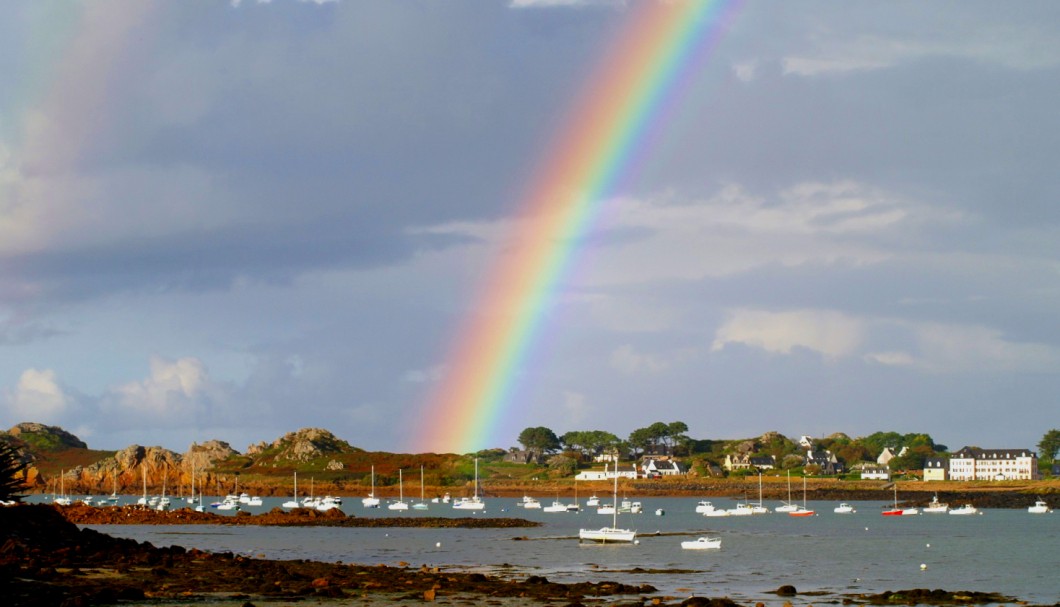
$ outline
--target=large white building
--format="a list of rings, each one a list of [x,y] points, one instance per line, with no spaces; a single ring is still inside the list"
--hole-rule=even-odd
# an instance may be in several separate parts
[[[966,447],[952,455],[949,461],[949,480],[1035,480],[1039,478],[1037,454],[1027,449],[981,449],[973,447]]]

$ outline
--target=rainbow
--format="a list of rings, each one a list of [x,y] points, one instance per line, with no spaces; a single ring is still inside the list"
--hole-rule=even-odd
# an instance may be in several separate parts
[[[509,393],[542,326],[549,304],[584,235],[606,199],[622,185],[666,120],[701,61],[705,60],[735,12],[735,2],[708,0],[646,0],[634,3],[603,62],[557,132],[519,208],[516,232],[507,241],[515,244],[495,263],[459,332],[448,358],[447,370],[416,422],[410,447],[414,451],[468,452],[487,447],[504,412],[512,407]]]

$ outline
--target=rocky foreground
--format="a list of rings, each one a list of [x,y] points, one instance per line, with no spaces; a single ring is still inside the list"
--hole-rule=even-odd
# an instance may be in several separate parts
[[[53,506],[19,506],[0,509],[0,581],[4,606],[69,607],[164,600],[194,602],[227,598],[246,605],[255,600],[295,602],[307,599],[371,598],[373,603],[410,600],[420,602],[465,595],[518,600],[525,603],[556,602],[573,605],[598,597],[647,594],[655,591],[651,586],[632,586],[613,582],[557,584],[538,576],[516,581],[481,574],[450,572],[424,566],[349,565],[303,561],[268,561],[225,553],[213,554],[180,547],[157,548],[148,543],[114,537],[89,529],[80,529],[63,517],[63,512]]]
[[[203,602],[251,607],[257,604],[348,604],[352,601],[381,605],[433,602],[508,606],[542,604],[576,607],[581,605],[717,607],[740,607],[728,598],[654,596],[656,588],[609,582],[559,584],[540,576],[512,579],[398,563],[391,565],[363,565],[304,561],[270,561],[223,553],[210,553],[178,547],[157,548],[148,543],[112,537],[91,529],[82,529],[67,519],[88,518],[90,512],[128,522],[139,512],[137,523],[187,524],[191,518],[205,517],[228,524],[276,524],[331,525],[337,522],[368,521],[334,513],[305,513],[298,515],[277,511],[255,516],[224,517],[187,511],[164,513],[128,508],[59,507],[41,505],[0,508],[0,585],[4,605],[30,607],[157,604],[171,601],[187,604]],[[991,593],[917,589],[842,597],[843,604],[898,605],[933,605],[1014,604],[1015,599]],[[800,595],[792,586],[783,586],[774,593],[788,607]],[[454,519],[418,519],[418,524],[451,524]],[[458,524],[481,526],[494,519],[467,519]],[[91,523],[114,524],[95,517]]]

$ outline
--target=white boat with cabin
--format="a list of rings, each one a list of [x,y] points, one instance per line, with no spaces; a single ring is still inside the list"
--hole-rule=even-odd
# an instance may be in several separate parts
[[[712,537],[700,537],[694,540],[684,541],[681,542],[681,548],[688,550],[704,550],[721,549],[721,539]]]
[[[1053,512],[1049,507],[1046,501],[1039,497],[1036,501],[1034,506],[1028,507],[1028,513],[1037,514],[1044,514]]]
[[[980,510],[969,503],[963,506],[949,510],[947,514],[954,515],[966,515],[983,514]]]
[[[937,514],[943,514],[949,511],[949,504],[939,502],[937,492],[930,503],[921,509],[924,513]]]

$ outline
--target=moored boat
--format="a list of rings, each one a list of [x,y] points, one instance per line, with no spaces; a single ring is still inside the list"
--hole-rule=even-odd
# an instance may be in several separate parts
[[[681,544],[682,549],[700,550],[709,549],[721,549],[721,539],[712,537],[700,537],[694,540],[682,541]]]
[[[1036,501],[1034,506],[1028,507],[1028,513],[1037,514],[1041,514],[1050,513],[1053,511],[1048,506],[1047,502],[1039,497]]]
[[[967,504],[958,508],[950,509],[947,514],[954,515],[967,515],[982,514],[982,512],[971,504]]]
[[[613,505],[611,509],[611,513],[613,518],[612,526],[598,529],[579,529],[579,542],[588,541],[602,543],[636,543],[636,530],[617,528],[618,500],[617,494],[618,484],[618,472],[616,463],[616,469],[614,478],[613,499]]]
[[[945,513],[950,510],[948,504],[939,502],[937,492],[930,503],[921,509],[925,513],[932,513],[936,514],[941,513]]]

